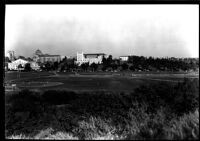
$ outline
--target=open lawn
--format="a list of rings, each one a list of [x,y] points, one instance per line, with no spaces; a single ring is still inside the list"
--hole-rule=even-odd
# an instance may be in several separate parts
[[[8,82],[14,80],[12,81],[17,80],[30,79],[38,77],[43,77],[51,75],[53,75],[53,73],[49,72],[24,72],[10,71],[11,72],[6,72],[5,75],[5,82]]]

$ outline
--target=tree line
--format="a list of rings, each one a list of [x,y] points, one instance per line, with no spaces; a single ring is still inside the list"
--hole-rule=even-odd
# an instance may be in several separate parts
[[[48,61],[45,65],[45,68],[51,70],[67,71],[68,72],[77,71],[81,71],[85,72],[90,71],[94,72],[97,71],[144,71],[197,71],[199,67],[199,59],[197,58],[158,58],[139,56],[129,56],[127,61],[122,61],[119,59],[114,58],[110,54],[107,58],[103,57],[102,62],[101,64],[91,63],[92,64],[87,63],[83,63],[79,66],[75,63],[76,59],[74,57],[73,59],[65,58],[60,62],[58,63],[53,63],[52,62],[50,66]]]
[[[87,63],[82,63],[80,66],[76,64],[76,59],[74,58],[65,58],[59,62],[51,62],[41,63],[39,62],[40,69],[44,71],[52,71],[52,70],[64,72],[75,72],[79,71],[86,72],[90,71],[94,72],[99,71],[116,71],[114,72],[123,71],[173,71],[171,72],[178,71],[186,71],[184,72],[191,71],[197,71],[199,67],[199,59],[197,58],[173,58],[175,57],[167,58],[169,57],[163,58],[146,57],[142,56],[129,56],[127,61],[123,61],[119,59],[114,58],[110,54],[107,58],[103,57],[102,61],[103,62],[98,64],[94,63],[89,64],[89,62]],[[31,70],[31,67],[29,63],[27,63],[24,68],[24,70],[29,71]],[[5,61],[9,62],[9,58],[6,58]],[[18,68],[19,68],[23,67],[19,65]]]

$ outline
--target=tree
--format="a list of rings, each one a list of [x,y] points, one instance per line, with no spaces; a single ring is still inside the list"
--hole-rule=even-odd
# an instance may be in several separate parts
[[[83,63],[82,62],[81,67],[84,71],[88,71],[87,70],[89,66],[89,63]]]
[[[26,59],[29,61],[33,61],[33,59],[29,57]]]
[[[25,60],[27,59],[23,56],[19,56],[18,59],[22,59]]]
[[[62,64],[61,62],[58,66],[58,68],[60,71],[64,71],[65,67],[65,65],[63,61]]]
[[[31,69],[30,63],[26,63],[24,69],[26,71],[31,71],[32,67]]]
[[[9,58],[9,57],[6,56],[5,58],[5,62],[11,62]]]
[[[112,55],[109,55],[108,59],[107,57],[107,62],[108,66],[111,66],[112,61],[113,59],[112,60]]]
[[[107,67],[107,58],[106,60],[105,56],[103,56],[102,61],[103,64],[102,71],[105,71]]]
[[[45,68],[47,71],[51,70],[51,66],[50,62],[46,62],[45,64]]]
[[[106,65],[107,60],[104,55],[102,59],[103,66],[107,66]]]
[[[58,69],[58,62],[54,62],[53,65],[53,69],[56,70]]]
[[[117,70],[118,67],[117,62],[116,64],[115,62],[111,64],[111,66],[113,70]]]
[[[19,64],[18,66],[18,70],[21,70],[19,69],[23,68],[22,64]]]
[[[66,61],[67,59],[66,55],[61,61],[62,62]]]
[[[125,70],[129,69],[128,68],[128,64],[127,63],[123,63],[122,65],[122,69]]]
[[[135,71],[135,68],[132,64],[129,68],[130,70]]]
[[[93,70],[94,71],[96,71],[98,67],[98,65],[93,62],[90,66]]]

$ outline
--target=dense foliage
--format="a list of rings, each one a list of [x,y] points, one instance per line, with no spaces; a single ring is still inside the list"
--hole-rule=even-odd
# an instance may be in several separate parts
[[[59,62],[53,62],[39,63],[41,70],[46,71],[56,70],[59,71],[66,71],[70,72],[75,71],[127,71],[125,70],[134,71],[173,71],[171,72],[178,71],[186,71],[184,72],[193,71],[198,71],[199,65],[199,58],[173,58],[175,57],[167,58],[158,58],[139,56],[129,56],[127,61],[123,61],[119,59],[113,59],[112,55],[109,55],[107,58],[103,57],[102,62],[102,64],[98,64],[92,63],[93,64],[85,63],[81,64],[79,67],[76,63],[76,59],[74,58],[65,58]],[[19,57],[19,58],[31,61],[33,59],[29,58],[26,59],[26,58],[22,56]],[[8,57],[5,57],[5,61],[6,63],[11,62]]]
[[[32,67],[31,69],[30,63],[26,63],[24,69],[26,71],[31,71]]]
[[[197,70],[199,66],[199,59],[197,58],[173,58],[175,57],[167,58],[157,58],[149,57],[149,58],[141,56],[129,56],[128,63],[133,64],[134,67],[133,70],[138,69],[145,70],[155,70],[153,69],[160,70],[175,71],[184,70],[182,71],[191,70]]]
[[[93,64],[85,63],[81,64],[81,66],[78,66],[74,63],[71,62],[76,60],[74,59],[66,59],[64,60],[60,63],[61,71],[65,70],[70,71],[72,70],[77,71],[77,69],[84,71],[124,71],[128,70],[133,71],[179,71],[197,71],[199,66],[199,59],[197,58],[158,58],[139,56],[129,56],[128,60],[126,61],[122,61],[119,59],[113,59],[111,54],[110,56],[109,54],[108,58],[103,57],[102,64],[97,64],[91,63]],[[69,64],[73,64],[74,65],[69,65]]]
[[[20,94],[6,95],[6,115],[5,120],[6,136],[17,135],[22,134],[31,138],[43,138],[52,134],[57,134],[57,132],[68,133],[80,139],[94,139],[102,137],[109,139],[199,139],[199,108],[199,83],[198,79],[185,79],[184,82],[174,85],[162,83],[142,86],[131,93],[120,93],[105,91],[93,92],[81,92],[49,90],[42,93],[25,90],[18,93]],[[49,132],[45,132],[47,128]],[[50,127],[54,129],[49,130]]]

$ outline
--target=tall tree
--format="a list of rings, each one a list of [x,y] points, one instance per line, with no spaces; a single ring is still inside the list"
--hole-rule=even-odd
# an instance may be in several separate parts
[[[29,57],[26,59],[29,61],[33,61],[33,59]]]
[[[25,60],[27,59],[23,56],[18,56],[18,59],[21,59]]]
[[[128,64],[127,63],[123,63],[122,65],[122,69],[125,70],[129,69],[128,68]]]
[[[112,62],[113,58],[112,60],[112,55],[109,55],[108,59],[107,57],[107,62],[110,67]]]
[[[113,70],[117,70],[118,66],[117,62],[113,62],[112,64],[111,62],[111,66]]]
[[[105,67],[107,60],[105,57],[105,55],[104,57],[103,55],[102,62]]]
[[[88,71],[87,70],[89,66],[89,63],[83,63],[82,62],[81,67],[84,71]]]
[[[10,61],[9,57],[6,56],[5,58],[5,62],[11,62],[11,59]]]
[[[56,70],[58,69],[58,62],[54,62],[53,65],[53,69]]]
[[[22,69],[23,68],[22,64],[19,64],[18,66],[18,70]]]
[[[51,66],[50,62],[46,62],[45,64],[45,68],[47,71],[51,70]]]
[[[31,69],[30,63],[26,63],[24,69],[26,71],[31,71],[32,67]]]
[[[94,72],[95,71],[96,71],[98,67],[98,64],[97,64],[93,62],[90,66]]]

